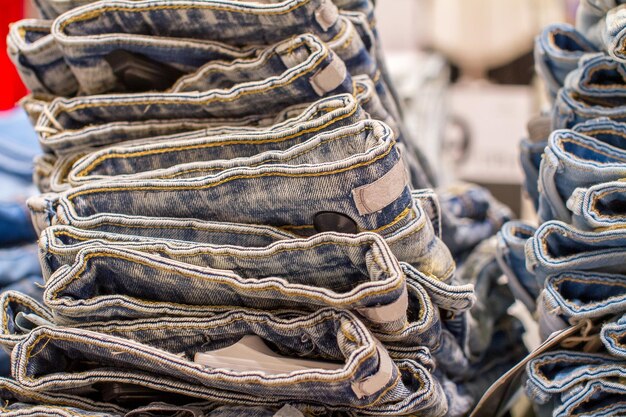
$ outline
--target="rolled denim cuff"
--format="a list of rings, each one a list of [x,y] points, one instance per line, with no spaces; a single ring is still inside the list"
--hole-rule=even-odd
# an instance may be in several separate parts
[[[544,403],[553,395],[565,392],[578,385],[582,385],[587,381],[603,378],[623,378],[626,373],[623,366],[623,361],[606,354],[582,353],[571,351],[556,351],[541,355],[527,363],[527,370],[528,380],[526,386],[526,392],[535,402]]]
[[[576,271],[623,272],[623,264],[622,260],[624,255],[623,246],[626,235],[621,229],[592,232],[579,230],[565,223],[554,221],[550,221],[540,226],[532,239],[527,242],[525,250],[526,256],[526,267],[534,274],[541,286],[548,275],[566,271]]]
[[[546,285],[543,299],[549,310],[556,310],[573,323],[585,319],[593,319],[616,314],[625,310],[626,306],[626,278],[622,275],[598,273],[596,272],[588,273],[577,271],[572,271],[549,276],[546,280]]]
[[[616,228],[621,226],[626,223],[626,213],[621,208],[626,200],[626,183],[618,181],[594,185],[588,188],[577,188],[567,203],[568,207],[574,214],[573,218],[576,225],[583,228],[592,229]]]
[[[597,51],[597,48],[590,42],[579,32],[571,26],[566,24],[557,24],[548,26],[536,39],[534,51],[536,71],[545,82],[552,97],[555,97],[558,91],[564,84],[567,74],[576,68],[578,64],[578,60],[586,53]]]
[[[623,126],[616,126],[612,133],[605,130],[599,130],[601,126],[605,126],[606,122],[601,122],[594,133],[591,123],[587,123],[583,129],[587,134],[566,130],[556,130],[551,135],[540,167],[540,179],[543,193],[540,198],[539,215],[545,221],[553,219],[571,222],[571,214],[566,206],[566,202],[572,195],[577,188],[591,186],[599,183],[619,180],[625,176],[624,161],[626,161],[626,153],[624,145],[615,141],[614,137],[623,130]],[[604,138],[608,139],[611,143],[603,143]],[[598,139],[587,135],[597,135]]]
[[[566,79],[566,86],[582,96],[592,98],[602,98],[609,101],[614,101],[617,105],[626,94],[626,69],[623,63],[617,62],[611,57],[603,53],[589,54],[581,58],[578,68],[570,73]]]
[[[593,97],[583,96],[569,88],[565,87],[558,91],[552,113],[552,126],[553,130],[560,129],[571,129],[576,125],[597,118],[606,117],[618,122],[626,122],[626,106],[622,105],[618,102],[601,97]]]

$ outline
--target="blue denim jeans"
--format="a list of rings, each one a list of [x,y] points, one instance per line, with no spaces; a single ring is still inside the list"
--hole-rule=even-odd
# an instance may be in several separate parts
[[[488,190],[475,184],[459,183],[437,190],[441,205],[442,227],[442,238],[456,259],[462,259],[481,242],[497,233],[502,225],[513,218],[513,214],[509,208],[495,199]]]
[[[347,312],[325,309],[309,315],[285,319],[265,312],[251,311],[233,311],[210,318],[184,320],[160,318],[150,323],[112,323],[107,330],[96,332],[79,329],[44,326],[36,329],[14,348],[13,370],[17,381],[28,387],[46,390],[87,386],[94,382],[137,382],[168,392],[176,381],[188,386],[191,394],[210,400],[218,398],[223,402],[246,405],[254,401],[258,405],[294,401],[316,403],[323,391],[325,406],[337,409],[356,408],[367,415],[390,415],[421,411],[442,417],[448,409],[441,387],[424,366],[410,360],[391,361],[385,349],[373,338],[356,318]],[[343,365],[337,370],[314,369],[278,374],[236,372],[218,368],[209,368],[192,361],[196,353],[227,346],[247,334],[255,334],[270,342],[284,355],[305,356],[339,361]],[[73,362],[84,363],[82,372],[76,372],[69,365],[70,357]],[[165,334],[157,330],[164,326],[170,330]],[[140,331],[142,327],[156,331]]]
[[[573,27],[567,24],[554,24],[545,28],[536,38],[534,51],[535,65],[536,71],[545,83],[551,96],[556,97],[558,90],[564,85],[566,76],[573,70],[577,68],[579,59],[586,53],[594,52],[598,50],[595,46]]]
[[[193,163],[195,172],[202,176],[201,165],[213,166],[212,172],[215,172],[217,161],[254,156],[268,151],[286,151],[297,144],[306,142],[322,132],[348,126],[366,119],[367,115],[350,95],[343,95],[320,101],[309,107],[297,117],[265,129],[244,127],[236,128],[216,128],[157,138],[123,143],[117,146],[112,146],[93,151],[81,158],[75,155],[69,155],[56,160],[47,179],[49,191],[62,191],[71,187],[102,180],[117,180],[137,178],[159,175],[168,178],[167,170]],[[42,181],[39,188],[45,187],[46,183]],[[156,174],[157,170],[163,174]]]
[[[516,299],[522,302],[528,309],[531,313],[535,311],[536,301],[541,289],[535,278],[526,268],[525,248],[526,242],[534,236],[536,229],[533,227],[520,221],[511,221],[504,224],[498,235],[497,259],[502,271],[507,275],[509,288]]]
[[[538,187],[540,163],[551,131],[551,121],[550,116],[538,116],[530,120],[527,125],[528,137],[521,140],[520,145],[520,162],[525,175],[524,188],[537,211],[539,202],[539,192]]]
[[[619,181],[596,184],[588,188],[580,188],[575,190],[573,194],[567,202],[567,206],[573,214],[572,216],[573,222],[576,226],[582,229],[597,229],[622,227],[626,222],[626,213],[623,208],[626,200],[626,183]]]
[[[535,276],[542,288],[547,276],[556,273],[571,271],[590,271],[614,273],[624,273],[623,261],[625,234],[622,229],[599,231],[582,231],[562,222],[550,221],[541,225],[526,245],[526,266]]]
[[[539,218],[544,221],[555,219],[570,222],[571,214],[565,203],[577,188],[591,186],[598,183],[618,180],[626,176],[626,146],[620,142],[626,132],[626,124],[613,122],[603,119],[595,123],[585,123],[581,133],[575,126],[574,130],[555,130],[551,135],[542,160],[540,170],[540,181]],[[597,138],[595,132],[601,133]]]

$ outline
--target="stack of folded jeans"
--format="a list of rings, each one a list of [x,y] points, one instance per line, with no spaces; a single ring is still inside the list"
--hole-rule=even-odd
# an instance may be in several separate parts
[[[536,404],[540,415],[567,416],[604,416],[623,415],[626,390],[623,379],[626,368],[624,320],[626,311],[626,269],[624,265],[626,236],[625,186],[626,172],[626,63],[624,52],[626,33],[626,6],[615,0],[601,1],[584,0],[579,6],[577,28],[564,25],[549,26],[537,39],[535,52],[537,68],[553,99],[552,115],[538,117],[529,123],[529,138],[521,144],[521,157],[527,181],[526,188],[535,205],[541,223],[538,228],[521,222],[508,222],[499,234],[499,260],[508,277],[511,290],[536,316],[542,338],[547,340],[554,332],[577,326],[577,335],[563,340],[556,349],[536,356],[528,363],[526,392]]]
[[[515,299],[500,279],[494,234],[512,215],[484,189],[464,183],[434,194],[428,167],[405,128],[383,65],[370,0],[289,0],[270,2],[208,0],[80,1],[40,0],[38,4],[46,20],[25,20],[12,25],[8,50],[32,94],[24,102],[45,153],[36,159],[35,180],[43,194],[28,200],[34,224],[40,234],[39,255],[45,281],[43,303],[17,291],[4,292],[0,344],[12,354],[12,380],[0,380],[2,397],[13,414],[145,416],[167,415],[222,416],[385,415],[464,416],[491,383],[524,356],[521,324],[506,312]]]

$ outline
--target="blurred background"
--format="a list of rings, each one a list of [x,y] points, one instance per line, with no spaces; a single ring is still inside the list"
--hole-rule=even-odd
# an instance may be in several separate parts
[[[534,77],[532,51],[534,37],[544,25],[556,22],[573,22],[577,0],[377,0],[377,22],[390,73],[405,104],[406,123],[415,134],[415,139],[431,161],[443,184],[455,180],[465,180],[485,185],[501,200],[513,208],[520,217],[530,218],[532,211],[526,204],[521,190],[522,172],[518,160],[518,142],[525,134],[526,121],[539,112],[543,105],[542,90]],[[0,55],[0,73],[3,93],[0,97],[0,110],[11,109],[26,92],[6,54]],[[5,42],[9,23],[25,17],[35,17],[34,9],[28,0],[0,0],[2,11],[0,15],[1,42]]]

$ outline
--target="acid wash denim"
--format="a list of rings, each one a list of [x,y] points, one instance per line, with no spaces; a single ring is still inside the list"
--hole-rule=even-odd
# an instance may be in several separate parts
[[[115,94],[67,99],[57,99],[44,111],[35,128],[41,133],[48,131],[53,134],[63,130],[82,128],[93,120],[99,123],[143,121],[154,119],[183,119],[234,118],[262,114],[269,115],[277,113],[290,105],[312,102],[327,94],[338,93],[352,93],[353,89],[352,81],[343,62],[318,39],[311,35],[302,35],[284,42],[283,47],[289,45],[295,49],[285,51],[283,56],[291,66],[284,66],[283,72],[277,72],[277,78],[257,80],[249,83],[235,84],[229,88],[203,92],[173,93],[156,93]],[[150,106],[150,110],[146,112],[146,106]]]
[[[169,41],[176,48],[183,48],[186,40],[206,41],[223,46],[271,45],[299,34],[309,32],[321,37],[324,42],[331,41],[340,31],[340,21],[337,9],[330,1],[318,0],[288,0],[271,4],[239,2],[179,2],[175,5],[144,1],[118,1],[114,7],[104,2],[93,3],[67,12],[54,21],[50,32],[64,53],[65,59],[75,74],[85,94],[97,94],[124,88],[105,59],[106,55],[121,48],[132,53],[137,53],[159,62],[168,62],[173,59],[163,45]],[[202,57],[194,63],[190,62],[199,54],[179,55],[197,68],[211,60]],[[238,57],[217,57],[213,59],[233,59]]]
[[[92,109],[98,105],[112,106],[112,98],[80,98],[54,101],[44,108],[49,118],[41,120],[41,124],[36,127],[39,133],[40,144],[43,149],[60,157],[73,155],[122,142],[152,143],[162,141],[208,136],[212,134],[245,131],[280,129],[284,126],[306,121],[320,113],[332,113],[340,116],[341,107],[354,107],[354,91],[358,102],[369,114],[376,114],[375,118],[385,122],[394,128],[393,119],[380,112],[382,106],[368,77],[359,76],[354,78],[355,89],[350,88],[346,93],[324,98],[304,96],[305,101],[288,107],[275,114],[258,114],[262,101],[262,94],[256,94],[256,99],[247,103],[231,102],[233,113],[251,114],[250,116],[235,118],[226,118],[208,117],[196,119],[189,117],[189,113],[170,106],[165,109],[168,113],[172,112],[180,118],[174,119],[167,117],[161,120],[155,115],[147,119],[132,121],[124,121],[120,115],[127,111],[134,114],[145,110],[145,105],[140,101],[125,101],[128,95],[112,97],[123,101],[123,105],[111,112],[96,112]],[[154,101],[153,105],[158,105],[159,101]],[[267,111],[275,111],[271,106]],[[195,106],[204,106],[201,102]]]
[[[198,169],[202,163],[253,156],[268,151],[286,151],[291,147],[307,141],[322,132],[349,126],[369,117],[353,99],[340,100],[328,101],[308,109],[299,117],[267,129],[250,128],[228,129],[216,128],[172,136],[168,139],[146,140],[128,142],[94,151],[81,158],[80,154],[59,158],[55,163],[47,181],[47,191],[60,192],[68,188],[101,180],[109,180],[132,179],[146,172],[165,169],[188,163],[194,163]],[[40,188],[46,185],[46,181],[42,181]],[[341,105],[337,110],[332,106]]]
[[[70,96],[76,94],[79,87],[75,77],[63,58],[63,53],[50,34],[52,21],[32,19],[25,19],[11,25],[7,39],[8,54],[16,68],[23,82],[32,93],[40,95],[45,94],[61,96]]]
[[[533,275],[526,268],[525,246],[527,241],[533,237],[536,230],[534,227],[519,221],[510,221],[503,225],[502,229],[498,233],[497,256],[498,264],[507,277],[509,287],[514,297],[525,305],[530,312],[535,312],[536,300],[540,293],[541,288]]]
[[[118,2],[115,8],[109,7],[107,3],[95,3],[68,12],[55,21],[52,28],[52,34],[64,52],[66,60],[76,75],[83,90],[88,94],[94,94],[112,91],[124,91],[124,86],[119,83],[111,67],[106,61],[105,55],[119,49],[139,54],[158,61],[172,62],[171,53],[166,54],[161,45],[167,41],[181,46],[190,39],[213,41],[232,46],[270,45],[301,33],[312,33],[328,43],[348,65],[352,75],[363,74],[375,77],[377,73],[377,63],[370,55],[351,21],[338,13],[336,6],[330,0],[287,0],[274,4],[235,2],[195,2],[191,1],[169,5],[158,2]],[[380,92],[387,101],[387,95],[383,83]],[[212,59],[202,59],[196,63],[202,65]],[[187,57],[191,61],[192,54],[174,54]],[[392,111],[396,108],[389,106],[387,110]]]
[[[96,2],[96,0],[33,0],[36,6],[41,15],[48,19],[54,19],[66,12],[79,7]],[[366,14],[369,18],[373,11],[373,3],[369,0],[335,0],[333,1],[340,10],[357,11]]]
[[[556,220],[571,222],[571,213],[566,206],[566,202],[571,196],[576,188],[593,186],[598,183],[614,181],[626,177],[626,146],[623,142],[623,138],[626,133],[626,124],[612,122],[604,119],[594,124],[585,124],[584,133],[580,133],[575,130],[556,130],[551,135],[541,163],[539,186],[541,190],[538,213],[541,221]],[[602,132],[598,138],[592,137],[596,132]],[[608,143],[603,141],[608,138]]]
[[[288,308],[311,311],[326,306],[351,309],[359,313],[375,329],[400,330],[406,322],[407,298],[404,274],[382,238],[374,234],[364,234],[351,237],[332,234],[322,234],[308,240],[292,240],[282,241],[265,248],[231,248],[209,247],[169,251],[164,247],[157,252],[165,256],[154,256],[147,252],[150,245],[138,246],[144,252],[125,248],[87,244],[77,255],[72,266],[60,266],[49,278],[44,298],[46,305],[54,311],[58,319],[79,320],[94,319],[145,317],[155,317],[167,311],[169,315],[197,315],[216,308],[245,307],[271,310]],[[137,283],[144,279],[146,288],[125,288],[128,280]],[[97,283],[110,272],[117,275],[102,287]],[[161,281],[161,286],[149,286],[149,279]],[[319,269],[319,265],[329,265],[328,271]]]
[[[440,311],[457,316],[470,309],[475,301],[472,285],[449,285],[406,264],[402,264],[402,271],[407,277],[408,306],[404,307],[407,319],[403,326],[395,331],[383,330],[376,331],[375,336],[385,343],[393,358],[417,359],[421,354],[414,346],[423,346],[428,347],[444,369],[449,369],[453,375],[457,375],[468,366],[466,355],[454,338],[445,328],[440,317]],[[115,249],[127,249],[149,253],[158,253],[163,256],[193,265],[204,266],[210,264],[211,254],[231,252],[236,253],[246,253],[242,248],[210,246],[159,239],[144,239],[128,236],[86,231],[65,226],[54,226],[45,230],[40,241],[42,266],[46,276],[64,266],[72,265],[82,250],[98,248],[102,250]],[[275,250],[276,244],[266,248],[249,249],[250,253]],[[395,314],[399,316],[403,313],[400,308],[396,313],[390,312],[389,317]],[[357,287],[362,284],[355,281],[352,285]],[[377,291],[383,296],[383,292]]]
[[[567,24],[554,24],[545,28],[535,41],[534,54],[536,71],[545,83],[552,98],[556,97],[557,92],[564,84],[566,76],[573,70],[577,68],[579,59],[585,54],[595,52],[598,50],[595,46],[573,27]]]
[[[321,398],[329,409],[357,409],[366,415],[393,415],[417,412],[442,417],[448,409],[441,386],[431,376],[430,370],[413,361],[404,360],[394,363],[358,319],[346,311],[325,309],[306,316],[286,318],[259,311],[233,311],[210,318],[181,321],[160,318],[148,324],[114,323],[108,332],[45,326],[36,329],[13,349],[13,370],[17,381],[38,390],[54,390],[83,387],[96,382],[137,382],[168,392],[170,383],[185,382],[196,388],[188,394],[199,395],[210,400],[220,398],[220,402],[247,405],[254,400],[259,405],[293,401],[316,404]],[[231,345],[245,335],[259,335],[283,354],[290,356],[305,356],[341,362],[343,366],[336,370],[311,369],[280,374],[262,374],[258,372],[236,372],[226,369],[210,368],[191,361],[195,354]],[[74,371],[69,365],[69,361],[81,363],[85,366],[81,372]],[[168,332],[142,332],[141,328],[157,328],[168,327]],[[130,333],[136,338],[148,337],[147,344],[125,338]]]
[[[573,214],[573,223],[577,226],[583,229],[593,229],[616,228],[624,227],[626,224],[626,212],[623,208],[626,201],[626,182],[622,181],[614,181],[595,185],[588,188],[579,188],[575,190],[573,194],[567,202],[567,206]]]

